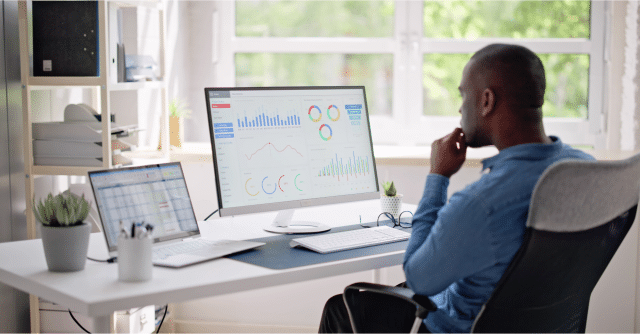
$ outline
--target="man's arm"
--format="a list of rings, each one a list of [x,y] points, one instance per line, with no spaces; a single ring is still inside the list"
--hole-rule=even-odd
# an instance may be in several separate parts
[[[454,282],[469,276],[492,265],[495,261],[490,230],[486,227],[489,223],[489,212],[472,190],[466,189],[453,195],[448,203],[443,204],[447,195],[445,186],[440,197],[434,193],[429,197],[424,196],[414,217],[412,234],[405,255],[403,266],[407,284],[415,293],[429,296],[439,293]],[[446,185],[440,180],[445,178],[439,175],[432,174],[428,176],[427,187]]]
[[[408,286],[416,293],[428,295],[432,295],[441,291],[453,282],[476,270],[476,264],[482,265],[479,256],[485,259],[488,251],[480,249],[480,254],[473,254],[478,246],[489,238],[486,236],[474,235],[473,229],[486,222],[487,214],[482,214],[483,208],[478,208],[479,202],[464,192],[454,195],[449,204],[446,204],[447,190],[449,178],[460,169],[466,158],[466,146],[462,130],[457,128],[450,134],[432,143],[431,162],[431,173],[428,175],[424,193],[413,220],[412,234],[406,251],[403,265]],[[472,240],[476,237],[486,240]]]

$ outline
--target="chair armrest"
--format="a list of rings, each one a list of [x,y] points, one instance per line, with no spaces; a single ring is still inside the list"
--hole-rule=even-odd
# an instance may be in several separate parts
[[[413,304],[417,307],[416,316],[422,319],[424,319],[428,313],[437,310],[436,305],[426,296],[416,294],[409,288],[390,286],[372,283],[360,282],[349,285],[345,288],[344,293],[345,295],[356,292],[363,291],[367,291],[375,293],[385,294],[399,298]]]

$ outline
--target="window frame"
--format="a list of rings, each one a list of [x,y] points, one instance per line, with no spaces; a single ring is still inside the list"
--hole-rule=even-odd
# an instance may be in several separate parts
[[[221,1],[212,17],[213,41],[213,62],[216,66],[216,81],[219,86],[235,87],[235,53],[325,53],[329,53],[389,54],[393,55],[393,98],[391,115],[370,115],[374,144],[401,145],[405,146],[428,145],[435,139],[443,136],[459,125],[460,117],[423,115],[423,105],[422,72],[424,55],[432,53],[446,54],[457,53],[472,53],[490,43],[516,43],[527,47],[537,53],[556,53],[587,54],[590,58],[588,100],[588,119],[562,118],[544,118],[546,134],[560,136],[566,144],[593,146],[596,150],[606,145],[604,130],[606,116],[604,107],[605,91],[605,38],[608,4],[602,1],[591,1],[590,38],[526,39],[496,38],[485,38],[474,40],[427,38],[423,36],[423,1],[395,1],[394,36],[385,38],[315,37],[236,37],[235,32],[235,1]],[[418,85],[420,89],[408,89]]]

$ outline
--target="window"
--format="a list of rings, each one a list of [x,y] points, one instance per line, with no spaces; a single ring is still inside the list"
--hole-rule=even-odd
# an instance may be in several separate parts
[[[560,135],[564,142],[580,145],[597,146],[601,128],[603,92],[605,2],[597,1],[391,1],[285,1],[240,0],[233,2],[220,2],[215,17],[220,19],[220,49],[224,50],[217,64],[217,80],[220,85],[243,86],[314,85],[365,85],[375,144],[427,145],[458,126],[460,99],[457,90],[464,65],[475,51],[490,43],[517,43],[528,47],[540,55],[547,73],[547,90],[543,110],[548,134]]]

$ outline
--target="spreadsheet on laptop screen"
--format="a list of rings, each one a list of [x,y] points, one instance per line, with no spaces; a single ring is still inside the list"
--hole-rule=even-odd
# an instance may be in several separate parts
[[[133,222],[153,224],[153,237],[157,242],[172,236],[197,232],[198,228],[180,165],[176,164],[168,165],[154,165],[142,168],[120,169],[90,173],[90,177],[106,236],[110,245],[115,245],[120,231],[120,221],[124,222],[124,227],[130,227]]]

